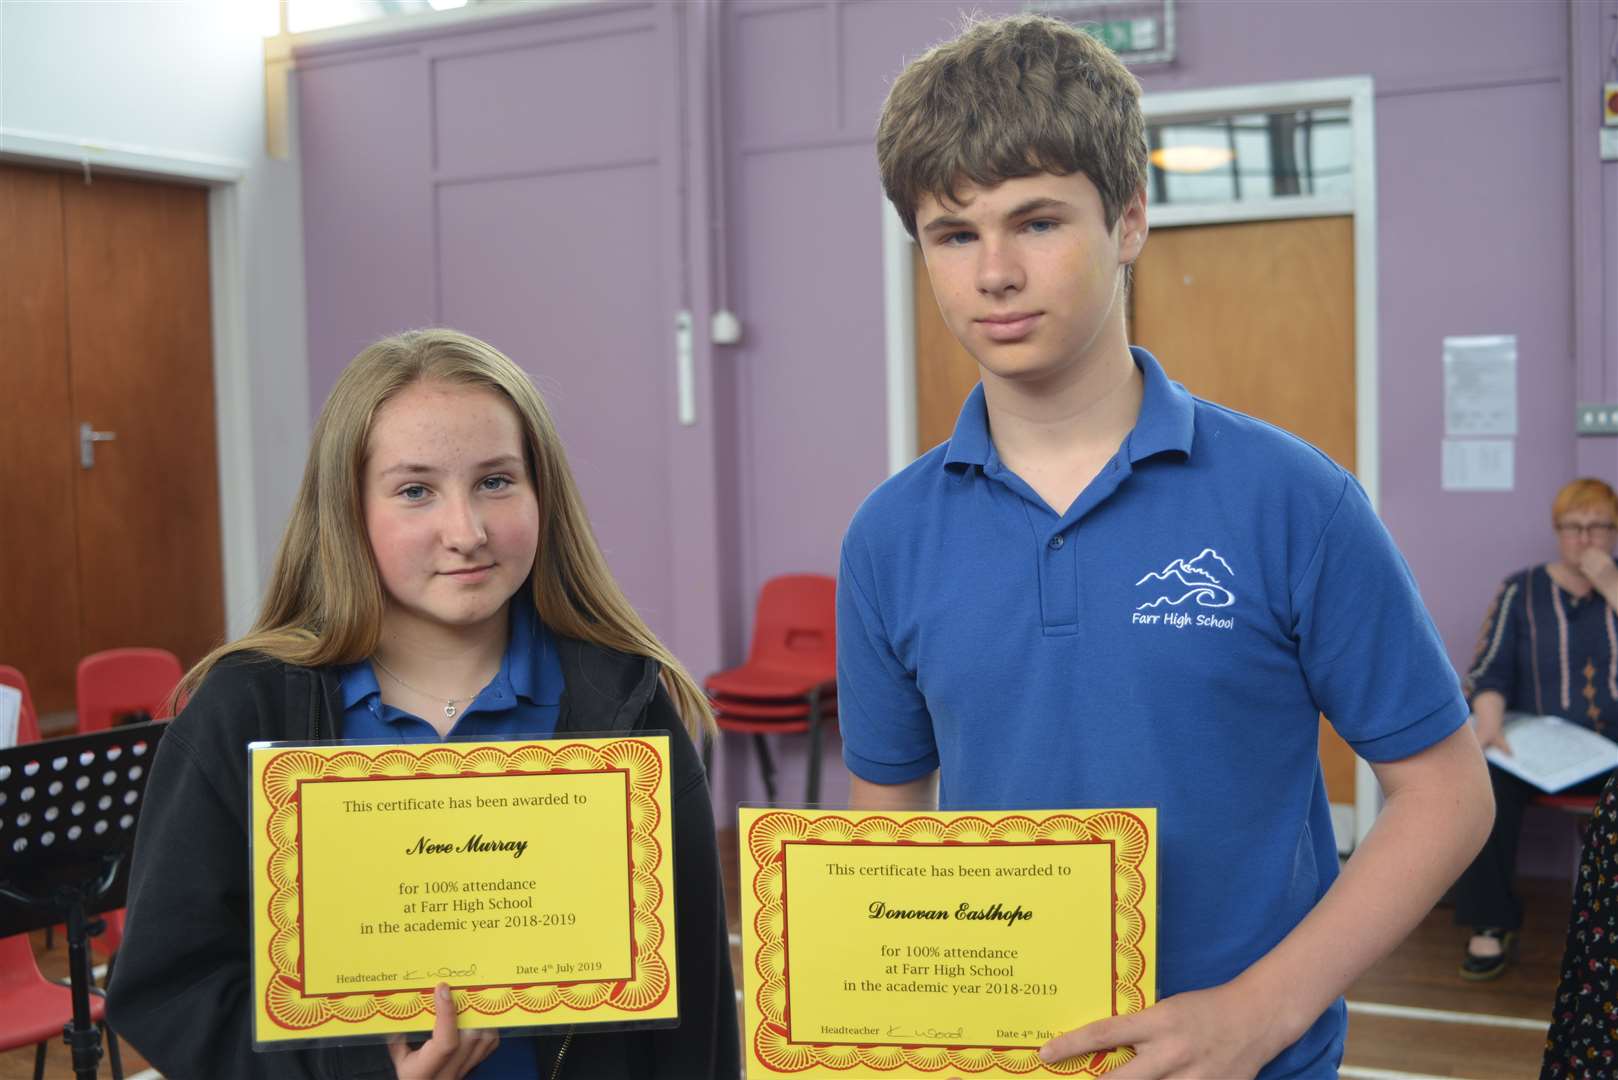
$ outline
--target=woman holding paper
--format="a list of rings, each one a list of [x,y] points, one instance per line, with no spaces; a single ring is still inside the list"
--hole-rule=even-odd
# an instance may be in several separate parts
[[[1553,502],[1551,516],[1560,554],[1555,561],[1518,572],[1503,581],[1485,619],[1474,663],[1464,682],[1481,746],[1511,753],[1503,728],[1506,711],[1558,716],[1606,735],[1618,734],[1618,574],[1612,555],[1618,536],[1618,497],[1611,486],[1595,478],[1580,478],[1561,488]],[[1456,923],[1474,930],[1459,971],[1464,979],[1483,980],[1499,976],[1509,962],[1523,914],[1512,888],[1522,812],[1539,789],[1491,764],[1496,806],[1495,824],[1488,843],[1455,885]],[[1592,792],[1600,789],[1604,775],[1570,790]]]
[[[129,894],[129,920],[108,1002],[113,1026],[167,1076],[294,1077],[708,1077],[738,1075],[740,1046],[709,792],[692,742],[710,720],[704,693],[631,608],[606,568],[546,406],[526,375],[497,349],[451,330],[426,330],[386,339],[367,348],[344,371],[316,423],[309,460],[258,620],[246,636],[220,647],[188,674],[179,691],[190,699],[161,744],[140,822]],[[249,923],[248,742],[260,740],[435,742],[454,735],[489,740],[618,731],[669,736],[679,1027],[500,1040],[487,1030],[458,1031],[447,987],[435,993],[436,1028],[418,1048],[403,1040],[256,1054]]]

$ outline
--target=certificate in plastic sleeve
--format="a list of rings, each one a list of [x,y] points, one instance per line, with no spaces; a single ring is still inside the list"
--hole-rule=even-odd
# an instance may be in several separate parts
[[[677,1017],[668,736],[636,737],[414,744],[256,744],[250,748],[255,1046],[267,1049],[332,1038],[369,1039],[433,1028],[433,990],[441,981],[451,985],[461,1028],[671,1024]]]
[[[875,813],[743,808],[739,819],[746,1049],[749,1076],[1002,1077],[1041,1075],[1096,1076],[1131,1058],[1128,1047],[1045,1066],[1036,1050],[1052,1037],[1104,1017],[1140,1011],[1156,1000],[1156,814],[1154,809],[1023,811],[1004,813]]]

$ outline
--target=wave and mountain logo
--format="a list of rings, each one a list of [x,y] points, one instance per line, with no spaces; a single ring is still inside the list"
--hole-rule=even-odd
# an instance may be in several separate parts
[[[1197,606],[1207,608],[1227,607],[1234,603],[1234,594],[1223,583],[1235,573],[1214,548],[1204,548],[1195,558],[1188,560],[1176,558],[1158,572],[1149,572],[1135,583],[1137,587],[1151,584],[1156,597],[1136,607],[1137,611],[1151,609],[1164,605],[1178,607],[1192,601]]]

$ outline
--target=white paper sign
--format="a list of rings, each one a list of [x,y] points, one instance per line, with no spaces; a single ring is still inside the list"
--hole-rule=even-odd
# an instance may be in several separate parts
[[[1517,341],[1514,335],[1446,337],[1443,344],[1445,431],[1446,436],[1514,436],[1517,432],[1517,404],[1516,389]]]
[[[17,746],[19,732],[21,700],[21,691],[8,685],[0,685],[0,750]]]
[[[1444,439],[1442,446],[1442,489],[1446,491],[1510,491],[1514,485],[1514,439]]]

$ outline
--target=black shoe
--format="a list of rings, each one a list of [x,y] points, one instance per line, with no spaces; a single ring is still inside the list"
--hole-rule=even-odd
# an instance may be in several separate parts
[[[1503,973],[1512,961],[1518,936],[1516,931],[1493,928],[1475,930],[1475,936],[1486,936],[1501,943],[1501,951],[1498,955],[1485,957],[1475,955],[1468,949],[1459,968],[1461,978],[1471,981],[1485,981],[1495,979]]]

